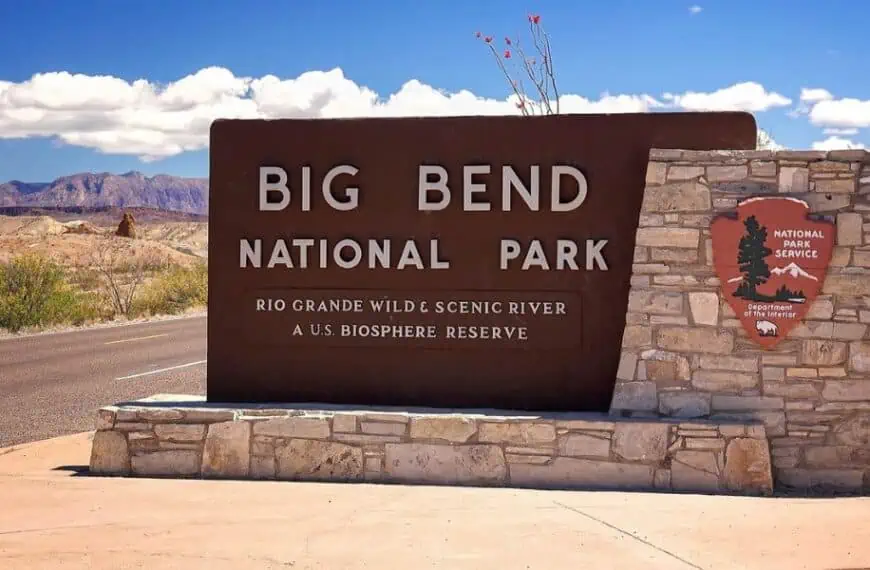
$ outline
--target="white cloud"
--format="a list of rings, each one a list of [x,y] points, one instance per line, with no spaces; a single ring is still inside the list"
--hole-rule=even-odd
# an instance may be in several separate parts
[[[698,14],[702,11],[702,7],[698,5],[694,5],[690,7],[689,6],[689,10],[690,14],[694,15]]]
[[[90,148],[106,153],[135,155],[145,160],[154,160],[207,147],[209,125],[216,118],[341,117],[443,116],[448,115],[519,115],[516,96],[499,99],[481,97],[469,91],[448,92],[411,79],[393,93],[384,96],[346,77],[341,69],[307,72],[289,80],[270,75],[257,78],[237,77],[228,69],[210,66],[164,86],[143,78],[129,81],[109,76],[91,76],[62,72],[42,73],[20,83],[0,81],[0,139],[50,137],[66,144]],[[648,94],[601,94],[597,99],[567,93],[559,99],[562,113],[607,113],[646,112],[658,109],[762,111],[791,103],[787,98],[750,81],[708,93],[665,94],[658,98]]]
[[[792,100],[776,92],[768,92],[761,84],[754,82],[743,82],[710,93],[696,92],[687,92],[681,95],[666,93],[663,97],[683,109],[695,111],[708,111],[712,110],[733,111],[740,110],[754,112],[766,111],[772,108],[790,105]]]
[[[861,100],[853,98],[845,98],[843,99],[834,99],[821,101],[814,105],[809,113],[810,120],[814,125],[839,128],[863,128],[870,127],[870,100]]]
[[[854,128],[827,128],[823,130],[823,134],[829,135],[852,136],[857,135],[860,129]]]
[[[863,149],[866,147],[863,144],[854,142],[853,141],[835,136],[832,136],[822,141],[814,142],[812,146],[813,150],[823,151],[838,150]]]
[[[813,103],[833,99],[833,95],[828,90],[821,88],[801,88],[800,101],[808,103]]]

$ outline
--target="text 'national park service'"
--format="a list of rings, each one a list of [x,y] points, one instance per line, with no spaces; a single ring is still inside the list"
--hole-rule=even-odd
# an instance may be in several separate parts
[[[587,179],[581,171],[571,165],[553,165],[550,169],[549,197],[542,199],[540,166],[532,165],[528,171],[528,186],[512,166],[505,166],[495,173],[490,165],[463,165],[459,197],[444,167],[437,165],[418,166],[417,211],[434,212],[446,209],[453,199],[461,199],[463,212],[484,213],[522,208],[538,213],[544,208],[550,212],[571,212],[582,205],[587,195]],[[239,254],[239,268],[278,268],[297,269],[337,267],[343,269],[363,268],[374,269],[450,269],[449,256],[440,250],[440,239],[431,239],[424,245],[413,238],[397,241],[390,238],[360,240],[349,238],[331,240],[310,236],[290,236],[267,241],[260,238],[241,238]],[[514,238],[506,236],[493,245],[501,271],[516,268],[523,270],[608,270],[603,251],[608,239],[571,240],[560,238],[549,244],[534,238],[526,245]],[[313,197],[311,168],[302,166],[298,196],[288,184],[288,172],[281,167],[265,166],[259,168],[259,211],[282,211],[292,206],[310,212]],[[329,170],[320,181],[322,200],[335,211],[357,210],[363,189],[352,184],[360,169],[351,165],[338,165]],[[500,199],[495,202],[486,200],[488,185],[479,179],[484,176],[500,180]],[[576,184],[576,192],[567,200],[562,195],[562,179],[568,177]],[[341,190],[335,187],[339,178],[351,179]]]

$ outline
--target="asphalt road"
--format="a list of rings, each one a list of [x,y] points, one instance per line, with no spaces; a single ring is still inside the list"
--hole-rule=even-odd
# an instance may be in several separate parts
[[[145,397],[158,393],[205,394],[206,330],[207,318],[203,316],[148,323],[6,339],[0,340],[0,448],[26,442],[93,429],[97,410],[101,407],[121,401]]]

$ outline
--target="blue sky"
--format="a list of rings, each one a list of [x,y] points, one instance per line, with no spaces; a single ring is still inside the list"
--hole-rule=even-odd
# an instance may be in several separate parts
[[[140,172],[207,176],[207,150],[203,148],[208,121],[216,115],[259,116],[366,114],[371,100],[356,87],[366,87],[382,97],[379,114],[474,113],[480,104],[438,94],[467,90],[482,98],[505,101],[510,89],[474,32],[526,37],[526,13],[537,12],[551,37],[560,92],[584,96],[578,108],[634,110],[647,96],[680,110],[728,106],[754,107],[757,121],[778,143],[791,148],[811,148],[814,144],[870,146],[870,77],[866,72],[866,41],[859,32],[859,23],[870,21],[870,2],[833,0],[805,3],[803,9],[785,0],[612,1],[395,1],[159,0],[136,2],[120,0],[30,0],[0,2],[0,139],[0,180],[48,181],[61,175],[84,171]],[[327,72],[338,67],[344,75],[315,75],[298,84],[282,83],[310,71]],[[267,75],[277,76],[252,95],[247,86]],[[160,93],[186,76],[195,76],[168,95]],[[601,99],[603,94],[632,96],[627,100]],[[35,74],[66,73],[34,80]]]

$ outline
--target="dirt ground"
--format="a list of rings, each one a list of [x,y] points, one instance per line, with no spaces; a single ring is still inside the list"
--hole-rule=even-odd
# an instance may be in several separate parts
[[[0,568],[11,570],[52,569],[289,569],[447,569],[451,570],[661,569],[857,570],[870,567],[870,498],[759,498],[672,494],[552,491],[362,484],[328,484],[287,482],[106,478],[87,475],[91,433],[82,433],[0,451],[0,488],[4,494],[0,515]]]
[[[130,255],[153,254],[174,263],[188,264],[207,258],[208,223],[202,222],[175,221],[171,222],[151,222],[137,223],[137,240],[113,237],[118,224],[106,225],[107,221],[103,218],[60,221],[48,216],[0,216],[0,263],[8,261],[11,257],[28,252],[43,254],[67,266],[86,264],[88,256],[99,247],[100,242],[109,239],[124,246]]]

